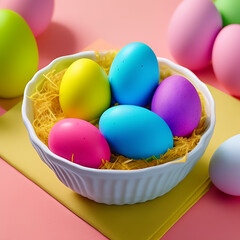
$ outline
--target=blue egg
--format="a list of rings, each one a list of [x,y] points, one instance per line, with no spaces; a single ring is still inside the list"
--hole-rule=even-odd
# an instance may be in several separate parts
[[[129,44],[119,51],[119,52],[114,59],[110,69],[109,75],[109,79],[112,91],[112,95],[117,102],[121,104],[128,104],[133,105],[144,106],[148,105],[151,101],[154,92],[158,85],[159,81],[159,68],[157,58],[153,51],[150,47],[143,43],[137,42]]]
[[[153,112],[145,108],[133,105],[120,105],[109,108],[105,111],[100,118],[99,124],[99,128],[109,144],[110,148],[115,152],[129,158],[138,159],[144,159],[153,156],[159,158],[161,154],[163,154],[173,147],[173,136],[171,130],[163,119]]]

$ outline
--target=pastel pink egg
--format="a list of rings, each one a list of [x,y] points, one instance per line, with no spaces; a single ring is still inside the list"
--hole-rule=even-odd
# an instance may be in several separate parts
[[[233,96],[240,97],[240,69],[239,65],[240,61],[240,46],[239,42],[240,36],[240,24],[232,24],[223,28],[218,35],[214,44],[213,50],[212,61],[214,72],[218,81],[230,92]]]
[[[100,130],[90,123],[84,120],[71,118],[67,118],[60,121],[56,123],[53,127],[50,132],[49,139],[49,148],[53,153],[66,159],[73,162],[86,167],[94,168],[98,168],[101,164],[103,159],[109,161],[111,153],[109,146],[106,140],[100,131]]]
[[[211,62],[212,49],[215,39],[222,26],[222,21],[221,16],[214,5],[211,0],[204,0],[196,1],[190,0],[182,1],[175,11],[171,19],[168,30],[168,40],[170,51],[174,59],[180,64],[192,70],[196,70],[201,69],[207,66]]]
[[[16,12],[23,17],[28,24],[32,31],[35,37],[38,36],[44,32],[48,26],[51,20],[53,12],[54,6],[54,0],[2,0],[0,4],[0,8],[4,9],[9,9]]]

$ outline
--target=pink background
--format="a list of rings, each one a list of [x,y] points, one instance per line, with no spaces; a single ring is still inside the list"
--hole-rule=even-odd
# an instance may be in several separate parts
[[[43,67],[55,58],[64,55],[79,52],[97,39],[103,39],[114,47],[120,48],[131,42],[136,41],[144,42],[153,48],[157,56],[171,58],[167,44],[167,29],[170,18],[180,0],[159,0],[139,1],[119,0],[115,1],[107,0],[98,1],[91,0],[87,1],[71,0],[56,0],[54,13],[52,21],[47,30],[37,38],[40,60],[39,68]],[[6,240],[19,239],[84,239],[106,239],[103,235],[94,229],[74,214],[0,158],[0,239]],[[212,187],[209,192],[188,211],[163,237],[164,240],[175,239],[240,239],[240,231],[238,225],[240,218],[240,198],[228,196]],[[217,83],[210,66],[205,70],[196,72],[200,79],[222,90],[224,89]]]

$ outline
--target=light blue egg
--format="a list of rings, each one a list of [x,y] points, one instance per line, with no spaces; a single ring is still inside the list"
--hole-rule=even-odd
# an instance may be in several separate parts
[[[158,85],[159,81],[159,69],[158,62],[156,56],[153,51],[150,47],[143,43],[137,42],[129,44],[119,51],[119,52],[114,59],[110,69],[109,75],[109,79],[112,91],[113,96],[116,101],[121,104],[129,104],[133,105],[144,106],[148,105],[151,101],[154,92]]]
[[[159,158],[161,154],[163,154],[173,147],[173,137],[172,133],[170,129],[164,120],[156,114],[145,108],[137,106],[131,105],[119,105],[110,108],[104,112],[100,118],[99,124],[99,128],[109,144],[110,148],[114,151],[120,154],[129,158],[138,159],[144,159],[153,156]]]

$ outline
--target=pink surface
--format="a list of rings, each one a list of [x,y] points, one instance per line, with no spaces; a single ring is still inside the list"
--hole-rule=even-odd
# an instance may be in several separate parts
[[[24,176],[0,158],[0,187],[1,191],[0,204],[0,238],[5,240],[22,239],[28,240],[33,239],[37,240],[44,239],[57,239],[61,240],[66,239],[79,239],[83,240],[94,239],[107,239],[97,231],[75,215],[36,185],[30,181]],[[183,239],[188,240],[215,239],[221,240],[230,239],[232,240],[240,238],[239,223],[240,201],[240,197],[234,197],[227,195],[212,187],[208,193],[201,199],[163,236],[162,240],[168,240]]]
[[[162,240],[172,240],[179,239],[192,240],[190,239],[199,240],[207,239],[218,240],[224,240],[228,239],[235,240],[240,239],[239,221],[240,219],[240,197],[235,197],[227,195],[221,192],[216,188],[212,187],[207,194],[200,199],[171,229],[162,237]]]
[[[1,192],[0,203],[0,240],[9,240],[22,239],[26,240],[30,239],[39,240],[46,239],[44,240],[56,239],[60,240],[67,239],[80,239],[84,240],[91,239],[107,239],[97,231],[75,215],[39,187],[29,180],[15,169],[13,168],[0,158],[0,188]]]
[[[0,105],[0,116],[6,112]]]
[[[104,0],[100,1],[56,0],[54,13],[52,22],[47,29],[37,40],[40,58],[39,68],[41,68],[57,57],[78,52],[98,38],[102,38],[119,48],[133,41],[141,41],[151,46],[158,56],[172,59],[169,52],[167,42],[167,29],[170,18],[177,5],[182,0],[172,0],[130,1],[124,0],[118,1]],[[17,239],[59,239],[107,239],[59,203],[49,195],[2,160],[0,160],[0,239],[8,240]],[[224,195],[214,187],[181,218],[164,236],[163,240],[180,239],[240,239],[240,232],[238,227],[240,207],[240,198]],[[223,89],[216,80],[211,66],[204,70],[195,72],[200,79],[218,88]],[[98,45],[103,44],[99,40]],[[96,46],[91,49],[95,50]]]

